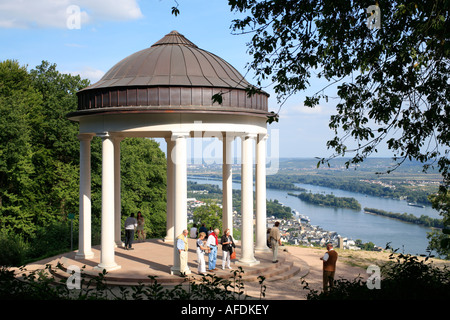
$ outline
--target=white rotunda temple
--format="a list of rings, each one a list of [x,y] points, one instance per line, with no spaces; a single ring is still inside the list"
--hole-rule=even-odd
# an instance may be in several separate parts
[[[120,268],[115,259],[115,249],[121,242],[120,142],[127,137],[164,138],[167,143],[167,233],[165,241],[174,241],[174,262],[171,271],[174,275],[181,272],[175,238],[187,227],[187,139],[207,132],[221,138],[223,146],[223,228],[233,229],[232,198],[231,144],[237,136],[241,141],[241,190],[242,194],[241,253],[238,263],[244,265],[258,264],[254,251],[267,251],[266,240],[266,153],[268,101],[268,94],[260,91],[249,97],[246,90],[250,85],[238,71],[220,57],[199,48],[176,31],[172,31],[150,47],[132,54],[116,64],[96,83],[78,92],[78,110],[67,115],[70,120],[79,122],[80,158],[79,247],[76,257],[80,259],[93,259],[91,244],[91,140],[95,135],[102,139],[101,255],[98,269],[110,271]],[[256,160],[255,187],[256,208],[254,208],[253,156]],[[220,92],[223,100],[221,104],[213,103],[212,96]]]

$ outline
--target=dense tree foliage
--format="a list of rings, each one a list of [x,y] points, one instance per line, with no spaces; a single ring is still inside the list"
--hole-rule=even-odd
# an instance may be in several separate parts
[[[206,200],[204,205],[198,207],[194,210],[193,215],[194,224],[200,225],[204,223],[205,227],[214,229],[218,228],[221,235],[223,231],[222,228],[222,208],[215,202],[210,200]]]
[[[353,198],[349,197],[337,197],[331,194],[325,194],[306,192],[302,192],[298,194],[289,193],[289,195],[295,196],[304,201],[310,203],[323,206],[327,206],[341,208],[348,208],[356,210],[361,210],[361,206],[357,200]]]
[[[121,152],[122,158],[121,162],[122,194],[122,217],[123,221],[132,211],[136,214],[140,210],[145,220],[144,229],[148,237],[153,238],[165,236],[166,228],[166,159],[157,142],[148,139],[126,138],[121,144]]]
[[[383,210],[371,208],[366,208],[365,206],[364,211],[368,213],[384,216],[411,223],[419,224],[428,227],[438,228],[442,228],[443,224],[442,219],[438,219],[432,218],[428,216],[422,215],[419,217],[414,216],[416,215],[405,213],[398,213],[388,212]]]
[[[32,138],[28,133],[31,129],[31,122],[35,117],[33,113],[39,110],[42,101],[42,97],[37,89],[33,87],[33,79],[25,68],[12,61],[7,61],[0,64],[0,193],[0,221],[2,230],[16,230],[30,236],[35,230],[33,223],[36,218],[36,212],[27,205],[34,200],[29,198],[33,189],[35,172],[33,164]],[[28,207],[28,210],[23,210],[24,205]]]
[[[29,71],[16,61],[7,60],[0,63],[0,225],[1,231],[0,242],[12,244],[8,239],[15,239],[16,248],[9,246],[8,252],[0,253],[0,257],[17,257],[21,255],[15,251],[26,250],[28,258],[36,257],[61,248],[67,249],[69,232],[68,213],[75,213],[75,229],[78,221],[79,181],[79,158],[78,123],[69,121],[65,115],[77,109],[77,98],[75,93],[88,85],[89,81],[76,76],[61,73],[56,69],[56,65],[45,62]],[[147,219],[147,230],[151,236],[161,236],[165,229],[165,201],[166,193],[165,156],[155,141],[147,139],[126,139],[121,143],[122,155],[122,190],[123,218],[131,212],[142,211]],[[93,138],[91,147],[92,193],[92,218],[94,243],[99,236],[95,233],[99,230],[101,206],[101,147],[99,138]],[[5,251],[6,246],[1,246]]]
[[[81,80],[79,76],[73,76],[59,73],[54,66],[45,62],[30,72],[16,62],[10,60],[0,63],[0,107],[2,115],[0,119],[1,132],[0,137],[1,162],[0,175],[0,213],[2,229],[12,231],[29,237],[35,233],[37,225],[45,227],[56,221],[63,221],[69,213],[75,212],[78,204],[78,142],[77,138],[78,126],[66,119],[66,114],[77,106],[75,92],[88,84],[87,80]]]
[[[331,97],[337,101],[336,113],[330,117],[329,126],[335,133],[335,137],[326,143],[334,152],[332,157],[353,155],[346,165],[361,163],[384,143],[391,152],[396,163],[393,170],[407,160],[415,159],[421,162],[425,171],[431,166],[436,166],[443,175],[443,187],[439,191],[443,196],[450,185],[450,137],[448,127],[450,120],[450,96],[449,83],[450,67],[449,16],[450,2],[442,0],[432,1],[357,1],[229,0],[231,10],[240,14],[240,18],[233,21],[232,28],[237,34],[246,33],[254,35],[248,45],[252,59],[248,68],[256,73],[257,85],[262,88],[268,80],[272,84],[280,103],[295,93],[302,93],[311,87],[310,80],[315,77],[325,80],[325,84],[306,97],[304,103],[306,107],[314,107]],[[268,122],[278,121],[278,110],[269,115]],[[330,158],[322,158],[320,163],[326,163]],[[255,91],[249,88],[249,94]]]
[[[242,18],[234,20],[232,26],[236,33],[249,33],[253,35],[248,47],[253,59],[248,67],[256,73],[258,85],[262,87],[269,78],[280,100],[309,88],[311,79],[316,76],[325,80],[327,84],[305,99],[305,106],[313,107],[336,94],[339,100],[335,113],[330,120],[330,127],[336,131],[336,137],[328,142],[328,146],[342,156],[354,150],[355,154],[350,162],[358,163],[376,151],[380,143],[384,141],[400,163],[406,159],[417,159],[427,165],[436,161],[447,182],[450,182],[450,162],[448,158],[450,142],[447,127],[450,122],[448,77],[450,73],[449,18],[450,4],[446,1],[376,1],[362,1],[230,0],[231,10],[244,14]],[[334,91],[327,91],[325,87],[335,87]]]
[[[444,218],[442,219],[443,227],[442,231],[435,231],[431,233],[427,236],[429,240],[429,248],[436,251],[440,255],[450,259],[450,191],[443,191],[439,193],[430,196],[430,200],[434,209],[438,210]]]
[[[269,217],[273,216],[277,219],[285,219],[287,220],[293,218],[293,214],[291,208],[282,204],[276,199],[274,200],[268,200],[266,203],[266,207],[267,217]]]

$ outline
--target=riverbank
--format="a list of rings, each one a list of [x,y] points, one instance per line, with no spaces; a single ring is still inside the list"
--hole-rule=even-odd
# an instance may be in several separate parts
[[[307,203],[296,197],[290,196],[287,191],[267,188],[267,199],[272,200],[276,199],[281,203],[297,211],[301,214],[309,217],[312,225],[317,226],[324,230],[334,231],[341,236],[350,239],[359,240],[363,243],[371,242],[378,247],[384,248],[388,242],[394,248],[399,248],[406,253],[417,254],[425,254],[428,244],[427,234],[431,229],[415,224],[408,223],[366,213],[362,210],[358,211],[352,209],[327,207]],[[421,208],[408,206],[406,201],[369,196],[357,193],[313,185],[297,184],[296,187],[304,189],[312,193],[332,194],[338,197],[353,197],[364,207],[396,212],[407,212],[416,216],[426,215],[435,218],[441,218],[436,211],[430,207]],[[200,184],[216,185],[221,189],[221,181],[197,176],[188,178]],[[240,189],[240,183],[233,182],[233,188],[237,193]]]

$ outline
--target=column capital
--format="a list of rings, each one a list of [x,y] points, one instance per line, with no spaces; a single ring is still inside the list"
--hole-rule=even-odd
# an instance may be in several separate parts
[[[97,136],[101,138],[102,139],[109,139],[113,140],[117,142],[120,142],[125,139],[125,137],[119,134],[117,134],[109,132],[105,131],[107,132],[99,132],[95,134]]]
[[[242,139],[249,139],[247,138],[256,139],[257,137],[257,133],[251,132],[243,132],[245,133],[241,133],[240,135]]]
[[[268,140],[269,134],[267,133],[261,133],[259,134],[258,135],[258,141],[266,141]]]
[[[218,137],[219,140],[224,141],[224,138],[227,141],[234,141],[237,136],[238,138],[239,134],[228,132],[222,132],[221,136]]]
[[[92,140],[92,139],[94,135],[95,134],[85,133],[81,133],[83,134],[78,134],[77,136],[80,141],[88,141]]]
[[[119,136],[112,136],[112,138],[113,138],[115,142],[120,142],[124,140],[126,138],[122,136],[117,135]]]
[[[190,136],[190,132],[186,131],[172,131],[171,134],[171,138],[169,138],[173,141],[179,138],[186,138]]]
[[[96,133],[96,136],[100,137],[102,139],[107,139],[107,138],[111,139],[113,137],[108,133],[110,132],[99,132],[101,133]]]

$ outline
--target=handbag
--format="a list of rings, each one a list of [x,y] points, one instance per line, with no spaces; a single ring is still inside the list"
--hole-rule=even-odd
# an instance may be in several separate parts
[[[237,252],[233,251],[230,256],[230,259],[236,259],[236,253]]]
[[[236,259],[236,254],[235,250],[232,249],[236,247],[234,241],[232,237],[231,238],[232,244],[230,246],[230,260],[235,259]]]

